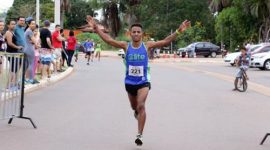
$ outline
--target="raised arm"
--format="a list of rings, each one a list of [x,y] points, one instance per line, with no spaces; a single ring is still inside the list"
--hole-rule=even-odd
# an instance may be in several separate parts
[[[183,32],[189,27],[190,27],[190,21],[186,20],[185,20],[174,33],[168,36],[164,39],[156,42],[152,41],[147,42],[146,44],[148,48],[148,49],[162,47],[169,45],[170,43],[176,39],[177,35],[178,35]]]
[[[97,25],[92,16],[87,16],[87,21],[91,28],[92,27],[95,31],[101,38],[101,39],[110,45],[118,48],[122,48],[122,49],[126,50],[126,49],[128,45],[128,43],[124,41],[119,41],[115,40],[107,34],[102,31],[98,25]]]

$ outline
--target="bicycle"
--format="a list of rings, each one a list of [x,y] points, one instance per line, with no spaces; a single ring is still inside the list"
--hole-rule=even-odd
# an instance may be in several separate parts
[[[240,77],[236,77],[234,82],[235,88],[236,89],[241,92],[245,92],[246,91],[248,86],[247,79],[247,75],[245,70],[243,69],[245,68],[240,67],[241,75]]]

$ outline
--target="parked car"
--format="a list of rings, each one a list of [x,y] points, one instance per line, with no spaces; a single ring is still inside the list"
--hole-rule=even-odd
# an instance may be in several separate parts
[[[252,45],[248,51],[248,53],[252,54],[251,55],[251,56],[258,53],[267,52],[270,47],[270,43],[262,43],[260,44]],[[239,52],[236,52],[228,54],[224,57],[224,61],[229,63],[232,66],[234,66],[237,58],[241,53]]]
[[[117,54],[118,52],[118,56],[122,56],[120,57],[125,58],[125,51],[123,49],[119,49],[121,50],[118,50]]]
[[[180,56],[185,57],[187,52],[186,49],[187,48],[179,48],[176,52],[176,54]]]
[[[235,53],[231,53],[227,54],[224,58],[224,61],[227,62],[232,66],[234,66],[236,62],[236,58],[239,56],[240,56],[241,52],[233,52]]]
[[[251,61],[250,66],[256,68],[258,68],[262,70],[270,70],[270,49],[269,52],[265,52],[256,54],[251,57]]]
[[[202,55],[206,57],[209,57],[210,56],[214,58],[218,55],[221,54],[221,50],[220,47],[216,45],[209,42],[195,42],[197,43],[193,43],[188,46],[187,46],[186,50],[187,48],[188,55],[189,57],[193,57],[195,51],[196,55]]]

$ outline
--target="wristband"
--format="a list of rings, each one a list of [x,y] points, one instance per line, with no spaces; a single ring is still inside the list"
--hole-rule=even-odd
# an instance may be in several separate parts
[[[175,31],[177,35],[180,35],[181,34],[178,29]]]

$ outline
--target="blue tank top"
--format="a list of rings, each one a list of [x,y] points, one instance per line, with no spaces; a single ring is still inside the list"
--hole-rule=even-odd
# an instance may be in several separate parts
[[[136,85],[144,84],[145,83],[150,82],[150,68],[148,62],[148,56],[147,49],[144,43],[141,43],[141,46],[138,48],[134,48],[130,42],[128,45],[128,47],[126,53],[125,61],[126,67],[126,71],[125,84]]]

